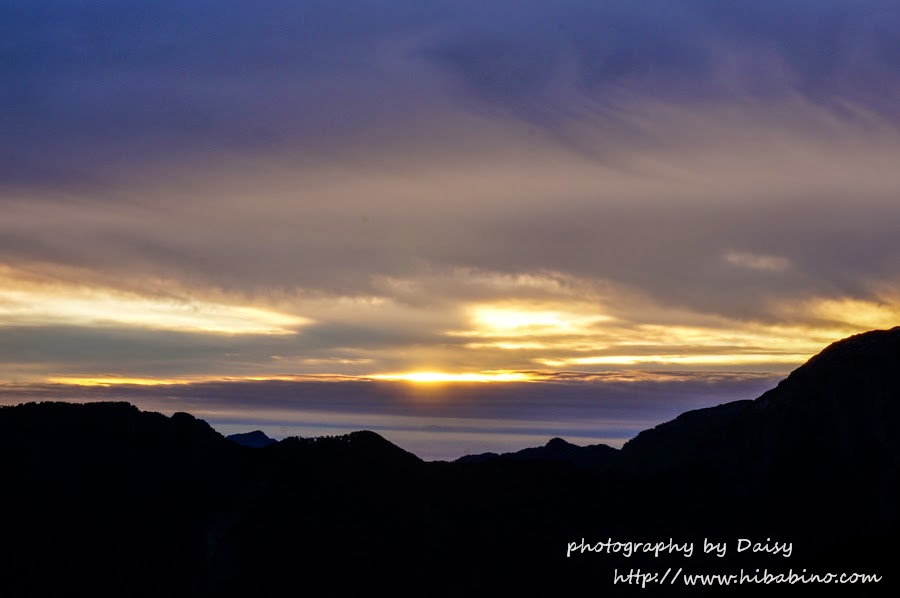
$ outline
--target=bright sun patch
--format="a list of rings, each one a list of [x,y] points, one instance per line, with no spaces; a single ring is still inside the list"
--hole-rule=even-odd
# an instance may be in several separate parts
[[[91,289],[72,284],[35,284],[13,278],[0,277],[0,325],[36,325],[117,326],[204,333],[277,335],[293,334],[299,326],[311,323],[310,319],[275,312],[263,308],[210,302],[192,299],[183,300],[149,297],[103,289]]]
[[[807,307],[810,313],[820,318],[833,322],[845,323],[861,329],[890,328],[900,323],[900,307],[896,302],[864,300],[851,298],[840,298],[838,299],[821,299],[810,303]]]
[[[100,376],[98,377],[55,377],[47,379],[47,383],[77,386],[94,386],[105,387],[123,385],[148,386],[158,386],[165,385],[186,384],[190,381],[149,378],[133,378],[122,376]]]
[[[608,316],[593,314],[580,314],[558,310],[533,309],[525,308],[484,306],[473,308],[470,313],[472,322],[476,329],[476,336],[537,336],[579,334],[597,323],[610,320]]]
[[[371,378],[382,380],[396,380],[420,383],[482,382],[518,382],[532,380],[531,376],[523,372],[501,371],[485,371],[476,373],[417,372],[372,375]]]
[[[600,365],[619,365],[623,366],[644,365],[744,365],[781,363],[798,365],[803,363],[809,356],[805,354],[764,354],[756,355],[734,354],[706,354],[686,355],[615,355],[591,357],[582,357],[559,360],[536,360],[544,365],[561,366]]]

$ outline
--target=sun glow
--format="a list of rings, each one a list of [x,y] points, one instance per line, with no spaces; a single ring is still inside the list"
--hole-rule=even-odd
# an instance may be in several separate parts
[[[583,334],[598,322],[610,321],[611,317],[595,314],[581,314],[557,310],[537,309],[514,307],[481,306],[470,309],[471,320],[476,329],[475,333],[463,333],[463,334],[487,337],[498,336],[512,337],[517,336],[537,336]]]
[[[105,387],[123,385],[150,386],[157,386],[183,384],[189,384],[195,380],[147,378],[136,378],[121,376],[103,376],[99,377],[60,377],[48,378],[47,383],[76,386]]]
[[[725,365],[788,364],[800,365],[811,356],[807,354],[698,354],[694,355],[616,355],[562,359],[558,360],[550,359],[536,359],[535,361],[544,365],[556,367],[578,365],[621,365],[625,366],[640,365]]]
[[[150,386],[185,385],[211,383],[270,382],[307,382],[312,381],[319,382],[364,380],[370,377],[364,376],[333,374],[286,374],[235,376],[219,376],[215,375],[199,376],[188,376],[176,378],[156,378],[134,377],[123,375],[106,374],[102,375],[58,376],[42,379],[44,383],[77,386],[98,386],[107,387],[123,385]]]
[[[532,380],[534,377],[524,372],[502,371],[485,371],[476,373],[418,372],[373,375],[369,378],[381,380],[394,380],[421,383],[443,383],[466,382],[520,382]]]
[[[294,334],[298,327],[311,323],[311,319],[280,313],[259,307],[212,302],[191,298],[165,298],[146,296],[103,288],[91,288],[69,283],[40,284],[17,276],[7,270],[0,270],[0,325],[36,325],[121,326],[149,329],[207,333],[277,335]]]
[[[850,298],[830,299],[822,299],[808,303],[807,309],[814,315],[831,322],[845,323],[861,329],[890,328],[900,323],[900,307],[895,296],[892,301],[875,301]]]

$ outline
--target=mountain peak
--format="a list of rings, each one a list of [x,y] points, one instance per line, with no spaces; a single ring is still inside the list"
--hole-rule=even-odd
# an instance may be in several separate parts
[[[810,367],[818,367],[838,361],[854,361],[876,357],[887,357],[896,356],[900,350],[900,326],[896,326],[887,330],[872,330],[860,333],[832,343],[800,367],[797,371]]]
[[[738,476],[790,476],[789,471],[822,474],[829,468],[860,469],[900,458],[900,327],[863,333],[833,343],[755,401],[738,401],[682,414],[678,418],[641,433],[622,448],[622,466],[631,471],[671,470],[700,467]]]
[[[244,433],[232,434],[225,438],[240,445],[252,448],[260,448],[277,443],[277,441],[269,437],[263,432],[259,430]]]
[[[545,447],[548,449],[552,449],[557,450],[562,449],[566,449],[570,447],[577,446],[570,443],[559,437],[555,437],[548,441]]]

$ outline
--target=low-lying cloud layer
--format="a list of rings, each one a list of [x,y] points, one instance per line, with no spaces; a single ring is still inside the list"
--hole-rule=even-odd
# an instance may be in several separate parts
[[[699,374],[688,372],[641,373],[630,375],[612,374],[590,375],[562,373],[529,383],[460,383],[434,385],[354,379],[303,377],[287,380],[211,382],[160,386],[122,385],[79,387],[52,385],[0,386],[0,404],[59,399],[74,401],[127,400],[144,409],[170,413],[184,410],[204,419],[225,434],[260,428],[273,437],[334,435],[368,428],[426,459],[454,459],[468,453],[516,450],[545,443],[558,435],[582,444],[606,443],[618,446],[641,431],[690,409],[710,406],[731,400],[754,398],[775,384],[772,376],[753,374]]]

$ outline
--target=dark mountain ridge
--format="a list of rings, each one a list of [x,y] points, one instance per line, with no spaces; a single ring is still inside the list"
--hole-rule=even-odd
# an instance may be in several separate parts
[[[260,448],[274,444],[278,441],[271,438],[258,429],[250,432],[233,434],[226,436],[227,439],[240,445],[253,448]]]
[[[764,470],[775,466],[776,457],[795,461],[803,456],[844,461],[862,456],[889,460],[900,455],[900,326],[889,330],[867,332],[832,344],[755,401],[741,401],[685,413],[674,420],[643,432],[625,444],[621,454],[631,467],[670,468],[696,464],[738,467],[744,472]]]
[[[220,596],[297,591],[298,582],[313,587],[336,584],[344,592],[389,585],[395,593],[433,588],[462,591],[502,582],[505,591],[611,591],[613,595],[704,595],[701,588],[628,588],[611,584],[614,569],[692,567],[701,572],[731,571],[736,567],[881,572],[886,583],[853,589],[853,596],[895,595],[900,521],[900,328],[858,335],[833,344],[758,399],[689,412],[639,435],[618,451],[603,446],[577,447],[556,438],[545,446],[473,462],[424,462],[370,431],[315,439],[290,438],[261,448],[241,447],[190,415],[147,413],[125,403],[33,403],[0,408],[0,463],[3,479],[0,507],[7,516],[0,545],[0,590],[9,595]],[[749,537],[791,540],[798,550],[790,560],[754,553],[732,561],[699,555],[692,559],[584,555],[567,559],[565,547],[582,539],[729,541]],[[848,595],[843,587],[816,586],[817,595]],[[757,595],[760,587],[728,588],[728,595]],[[796,595],[796,588],[770,586],[766,594]]]
[[[754,401],[741,401],[686,413],[672,421],[640,434],[625,445],[615,467],[622,471],[646,474],[677,472],[681,476],[716,475],[762,500],[773,488],[790,495],[819,493],[841,497],[842,508],[855,512],[852,528],[876,530],[887,520],[895,520],[900,499],[900,327],[890,330],[865,333],[834,343]],[[820,501],[804,506],[808,510],[821,509],[823,518],[830,506]]]
[[[468,455],[461,457],[453,462],[461,464],[479,463],[494,459],[501,459],[519,461],[553,461],[569,463],[582,468],[597,470],[602,470],[615,460],[619,450],[607,445],[601,444],[581,446],[570,443],[561,438],[553,438],[543,446],[522,449],[518,451],[500,454],[494,453],[487,453]]]

